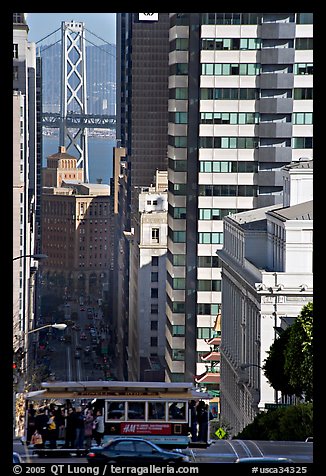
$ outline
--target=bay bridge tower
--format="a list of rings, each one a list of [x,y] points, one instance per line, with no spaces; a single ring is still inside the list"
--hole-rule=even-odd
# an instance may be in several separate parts
[[[95,34],[87,30],[83,22],[71,20],[61,22],[61,42],[60,67],[61,76],[57,75],[60,82],[60,98],[58,98],[59,112],[42,112],[42,126],[59,129],[59,147],[65,147],[66,151],[77,158],[77,167],[84,169],[84,181],[89,183],[88,150],[88,129],[93,128],[115,128],[116,124],[116,118],[114,115],[96,114],[89,114],[87,101],[88,101],[86,80],[87,76],[86,59],[86,41],[85,32],[87,31],[95,36]],[[102,48],[98,48],[105,54],[111,54]],[[38,42],[39,43],[60,29],[57,30]],[[45,50],[58,43],[58,42],[46,47]],[[101,41],[106,41],[98,37]]]
[[[64,20],[61,25],[61,40],[62,44],[61,65],[60,117],[60,125],[59,129],[60,145],[66,147],[66,150],[73,147],[77,150],[79,157],[76,165],[84,167],[84,179],[88,183],[88,155],[87,130],[80,121],[80,127],[72,129],[68,127],[68,114],[80,119],[87,114],[86,72],[85,30],[83,22],[72,21],[68,22]]]

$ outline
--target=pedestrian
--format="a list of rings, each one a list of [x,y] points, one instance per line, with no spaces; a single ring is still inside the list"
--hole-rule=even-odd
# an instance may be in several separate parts
[[[36,428],[32,436],[31,437],[31,441],[30,441],[34,448],[43,448],[43,439],[41,433],[40,434]]]
[[[88,409],[85,417],[84,426],[85,446],[87,450],[91,447],[92,442],[93,430],[93,424],[94,420],[93,411],[90,409]]]
[[[85,417],[82,411],[82,407],[78,406],[74,415],[75,429],[76,429],[75,448],[78,449],[83,449],[84,447],[84,421]]]
[[[199,429],[198,438],[199,441],[208,443],[207,442],[208,436],[208,406],[204,401],[200,401],[197,406],[197,417]]]
[[[73,448],[76,438],[76,436],[75,415],[74,417],[75,410],[73,407],[69,407],[67,412],[66,421],[65,442],[65,448]]]
[[[49,446],[52,450],[56,448],[57,436],[57,426],[54,411],[50,411],[49,416],[49,418],[47,424],[47,438],[49,441]]]
[[[34,409],[34,405],[31,403],[29,406],[27,416],[27,438],[26,443],[28,446],[31,442],[31,439],[33,434],[35,430],[35,422],[36,410]]]
[[[93,423],[94,423],[94,431],[93,435],[97,445],[100,446],[103,438],[105,429],[104,424],[104,418],[101,410],[97,410],[96,415],[96,417]]]
[[[42,438],[42,446],[43,448],[47,439],[47,427],[48,417],[46,413],[45,412],[45,408],[41,407],[40,407],[37,412],[35,418],[35,429],[41,434]]]
[[[198,434],[197,436],[198,430],[197,423],[198,425],[197,419],[196,402],[195,400],[191,400],[189,405],[190,411],[190,430],[192,442],[196,442],[197,440]]]

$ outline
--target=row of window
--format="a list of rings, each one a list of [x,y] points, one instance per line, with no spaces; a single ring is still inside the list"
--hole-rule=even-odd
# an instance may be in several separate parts
[[[253,149],[265,145],[262,140],[260,145],[258,137],[199,137],[199,148],[226,149]],[[295,137],[291,140],[289,137],[286,141],[284,146],[295,148],[312,148],[313,141],[312,137]],[[168,142],[170,146],[177,148],[187,148],[187,136],[169,136]],[[169,183],[169,191],[173,192],[177,195],[181,195],[185,194],[186,184],[176,184],[170,185]]]
[[[268,14],[256,13],[202,13],[201,19],[203,24],[212,25],[247,25],[245,24],[254,25],[258,25],[262,24],[262,20],[267,22],[269,19]],[[298,24],[313,24],[313,13],[298,13],[294,14],[288,13],[288,21],[292,23],[295,22]],[[187,23],[180,23],[183,24],[189,24]],[[272,21],[271,17],[270,21]]]
[[[260,98],[260,89],[256,88],[200,88],[200,100],[256,100]],[[296,100],[313,100],[313,88],[293,88],[293,95],[290,89],[287,96]],[[171,88],[169,91],[169,99],[184,100],[188,100],[188,88]],[[180,116],[184,121],[184,116]]]
[[[198,233],[198,243],[201,244],[223,244],[223,233],[221,232],[215,232],[211,233],[207,232],[202,232]],[[186,243],[186,231],[172,231],[169,227],[168,237],[175,243]]]
[[[200,112],[200,124],[259,124],[261,120],[261,117],[260,113],[249,113],[244,112],[240,113],[234,112]],[[293,113],[292,118],[293,124],[313,124],[313,113]],[[176,124],[188,124],[188,112],[169,112],[169,122]],[[285,116],[285,122],[291,122],[291,113]]]
[[[260,90],[256,88],[200,88],[200,100],[254,100],[259,99],[260,95]],[[291,91],[289,92],[289,96],[296,100],[313,100],[313,88],[293,88],[293,96]]]
[[[255,76],[261,73],[261,65],[254,63],[249,64],[243,63],[205,63],[201,65],[201,75],[212,75],[216,76],[223,75],[251,75]]]
[[[249,64],[243,63],[203,63],[201,66],[201,75],[211,75],[215,76],[224,75],[228,76],[231,75],[250,75],[254,76],[258,75],[262,73],[262,68],[260,64],[254,63]],[[312,75],[313,73],[313,63],[298,63],[294,65],[294,74],[297,75],[307,74]],[[292,72],[291,66],[286,72]]]
[[[199,185],[198,192],[199,196],[242,196],[257,197],[257,185]]]
[[[260,119],[260,113],[248,113],[242,112],[244,113],[212,112],[200,112],[200,123],[205,124],[258,124]]]
[[[256,50],[261,49],[264,45],[264,41],[260,38],[202,38],[201,41],[201,49],[204,50],[248,50]],[[297,38],[295,41],[295,50],[313,50],[313,38]],[[293,48],[294,44],[294,40],[287,40],[287,48]],[[188,43],[184,43],[184,48],[180,48],[180,49],[188,50]]]
[[[207,268],[213,268],[211,267],[217,268],[221,266],[220,263],[219,258],[216,256],[198,256],[197,259],[197,267],[200,268],[200,267]],[[171,262],[173,266],[186,266],[186,255],[184,254],[172,254],[169,250],[168,252],[168,258],[170,262]],[[238,210],[239,213],[242,210]]]
[[[221,280],[197,280],[197,291],[212,292],[220,292],[221,290]],[[186,279],[184,278],[172,278],[168,271],[167,276],[167,280],[171,287],[175,290],[185,290],[186,288]]]
[[[258,170],[258,162],[248,161],[200,161],[200,167],[199,171],[205,173],[256,173]]]
[[[223,210],[215,208],[211,208],[207,209],[199,209],[198,212],[198,219],[201,220],[223,220],[224,217],[230,215],[228,214],[232,213],[240,212],[240,210],[236,211],[237,210]]]
[[[211,315],[216,316],[219,311],[219,304],[203,303],[197,303],[197,315]],[[169,299],[169,306],[173,313],[178,313],[185,314],[185,302],[173,302]],[[184,335],[185,327],[186,326],[181,325],[177,326],[172,326],[171,332],[173,336],[180,336]]]

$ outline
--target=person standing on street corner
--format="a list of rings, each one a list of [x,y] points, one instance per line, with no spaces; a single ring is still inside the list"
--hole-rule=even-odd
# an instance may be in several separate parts
[[[88,409],[85,417],[84,426],[85,446],[87,450],[91,447],[93,432],[93,424],[94,420],[93,411],[90,409]]]
[[[76,406],[76,411],[74,417],[76,431],[75,448],[78,449],[83,449],[84,447],[84,421],[85,417],[80,406],[78,406],[77,408]]]
[[[103,438],[105,429],[104,426],[104,417],[101,410],[97,410],[96,415],[96,417],[94,421],[94,438],[96,442],[97,445],[100,446]]]
[[[198,439],[199,441],[207,443],[208,435],[208,406],[205,402],[201,400],[198,404],[197,407],[197,417],[199,428]]]
[[[192,443],[197,441],[197,417],[196,406],[196,402],[195,400],[191,400],[189,405],[190,419],[190,429]]]
[[[48,416],[45,412],[45,409],[41,407],[38,410],[35,417],[35,429],[41,434],[42,438],[42,446],[40,447],[44,447],[45,442],[47,439],[47,428]]]
[[[73,448],[76,439],[76,435],[75,416],[75,409],[72,407],[68,407],[68,412],[66,417],[66,421],[65,442],[65,448]]]

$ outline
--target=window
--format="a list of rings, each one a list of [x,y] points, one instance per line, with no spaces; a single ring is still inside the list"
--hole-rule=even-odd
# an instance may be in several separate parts
[[[295,148],[312,148],[313,146],[313,138],[311,137],[298,137],[292,139],[293,143],[292,147]]]
[[[183,325],[173,325],[172,328],[172,335],[175,336],[184,336],[185,334],[185,326]]]
[[[158,282],[158,272],[151,272],[151,282]]]
[[[313,88],[294,88],[294,99],[297,100],[312,100],[313,98]]]
[[[313,64],[311,63],[298,63],[294,65],[294,74],[301,75],[305,75],[309,74],[312,75],[313,73]]]
[[[300,50],[312,50],[313,48],[313,38],[297,38],[295,41],[295,49]]]
[[[172,264],[175,266],[185,266],[186,264],[186,255],[178,254],[174,254],[172,257]]]
[[[173,284],[173,289],[178,290],[184,290],[185,288],[185,278],[173,278],[172,282]]]
[[[159,243],[159,228],[152,228],[152,242]]]
[[[227,63],[203,63],[202,68],[201,75],[216,75],[214,76],[222,75],[256,75],[260,73],[261,68],[260,64],[252,63],[254,64],[236,63],[229,64]]]
[[[221,232],[212,232],[214,233],[206,232],[199,232],[198,235],[198,239],[200,244],[223,244],[223,233]]]
[[[18,80],[18,66],[13,66],[13,80]]]
[[[188,49],[188,45],[189,41],[188,38],[177,38],[175,41],[175,49],[178,51],[187,51]]]
[[[219,280],[197,280],[197,290],[200,291],[221,291],[221,281]]]
[[[157,331],[158,329],[158,321],[151,321],[151,330],[153,331]]]
[[[159,262],[159,257],[155,256],[152,256],[151,263],[152,266],[158,266]]]
[[[179,100],[186,100],[188,97],[188,88],[184,88],[180,87],[181,88],[175,88],[174,91],[175,93],[173,98]]]
[[[106,420],[124,420],[125,418],[125,403],[121,401],[116,401],[112,402],[107,402],[107,413]]]
[[[152,303],[151,306],[151,314],[156,315],[158,314],[158,304],[156,303]]]
[[[18,44],[15,44],[14,42],[13,47],[13,57],[14,59],[18,59]]]
[[[158,288],[151,288],[151,298],[158,298]]]
[[[169,419],[172,420],[176,420],[174,419],[180,420],[184,420],[185,418],[186,403],[184,402],[175,402],[171,403],[168,403],[169,413]]]
[[[127,402],[128,407],[127,416],[128,420],[139,420],[137,419],[144,420],[145,418],[145,402]]]
[[[176,231],[172,232],[172,239],[174,243],[185,243],[186,241],[186,232],[184,231]]]
[[[313,113],[293,113],[292,117],[293,119],[293,124],[299,125],[308,124],[313,124]]]
[[[216,256],[199,256],[197,261],[198,263],[198,267],[220,267],[219,258]]]
[[[175,313],[184,313],[185,311],[185,303],[183,302],[173,302],[172,305],[172,312]]]
[[[187,171],[187,161],[185,160],[176,160],[169,158],[168,164],[170,169],[176,171]]]
[[[150,339],[150,346],[153,347],[157,347],[158,343],[158,338],[156,336],[152,336]]]
[[[165,404],[162,402],[148,402],[148,420],[165,420]]]
[[[170,112],[169,115],[169,122],[175,123],[178,124],[187,124],[188,116],[187,112]]]
[[[172,360],[184,361],[184,350],[182,349],[172,349]]]
[[[175,219],[185,219],[186,217],[186,208],[184,207],[177,207],[173,208],[170,204],[169,206],[169,214]]]
[[[297,23],[300,24],[313,24],[313,14],[311,13],[297,13]]]
[[[200,339],[208,339],[212,337],[212,332],[213,332],[212,328],[206,327],[198,327],[197,330],[197,338]]]

